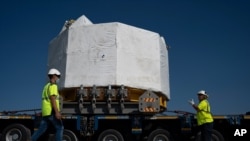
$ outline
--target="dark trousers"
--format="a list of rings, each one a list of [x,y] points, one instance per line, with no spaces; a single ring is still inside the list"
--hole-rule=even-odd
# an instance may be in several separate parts
[[[56,118],[53,113],[52,115],[44,117],[43,118],[38,129],[38,130],[35,131],[32,136],[32,141],[34,141],[38,140],[39,137],[47,130],[49,122],[51,122],[54,126],[56,130],[55,140],[58,141],[62,141],[64,127],[62,121],[57,119]]]
[[[200,125],[201,135],[201,141],[211,141],[212,137],[212,135],[213,123],[211,122],[212,123],[207,123]]]

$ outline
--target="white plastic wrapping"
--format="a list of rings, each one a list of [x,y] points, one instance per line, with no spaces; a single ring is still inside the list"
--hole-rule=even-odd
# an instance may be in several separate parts
[[[95,86],[121,85],[143,89],[151,89],[154,91],[160,92],[167,96],[170,100],[169,85],[168,56],[168,51],[164,39],[157,33],[120,23],[116,22],[99,24],[92,24],[89,20],[87,25],[80,22],[84,22],[83,17],[79,17],[67,30],[63,28],[59,35],[51,41],[49,47],[48,68],[58,68],[62,75],[59,85],[62,88],[79,87],[80,85],[89,86],[97,85]]]

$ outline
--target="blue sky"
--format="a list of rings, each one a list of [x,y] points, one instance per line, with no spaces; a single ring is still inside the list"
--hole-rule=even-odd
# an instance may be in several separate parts
[[[250,2],[246,0],[211,1],[185,0],[180,1],[176,0],[161,0],[155,1],[151,0],[138,0],[120,1],[114,0],[78,1],[54,0],[32,1],[4,0],[0,6],[0,60],[1,64],[0,75],[1,80],[0,85],[1,92],[0,97],[0,111],[7,110],[18,110],[25,109],[40,108],[41,104],[41,92],[44,85],[46,83],[48,44],[60,31],[65,21],[69,19],[76,19],[82,15],[86,16],[94,23],[119,22],[142,28],[156,32],[163,36],[170,47],[169,53],[170,81],[171,99],[168,104],[169,110],[180,110],[194,112],[192,108],[187,102],[190,98],[194,98],[197,104],[197,99],[196,92],[202,89],[206,90],[210,96],[209,100],[214,114],[240,114],[250,111],[250,48],[249,44],[250,38]]]

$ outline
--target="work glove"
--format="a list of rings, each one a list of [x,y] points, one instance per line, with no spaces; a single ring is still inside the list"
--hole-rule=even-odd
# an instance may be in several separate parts
[[[188,101],[191,105],[194,105],[195,103],[193,99],[192,99]]]

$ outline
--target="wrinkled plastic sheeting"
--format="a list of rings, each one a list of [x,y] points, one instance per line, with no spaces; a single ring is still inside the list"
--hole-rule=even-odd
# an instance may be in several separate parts
[[[49,49],[48,64],[48,68],[57,68],[62,74],[59,85],[62,88],[78,87],[82,85],[86,87],[96,85],[96,86],[121,85],[143,89],[150,89],[154,91],[160,92],[167,96],[170,100],[169,85],[168,54],[168,51],[163,37],[160,37],[158,33],[153,32],[139,28],[116,22],[99,24],[79,24],[82,22],[77,20],[67,29],[66,29],[50,42]],[[77,23],[79,26],[73,25]]]

